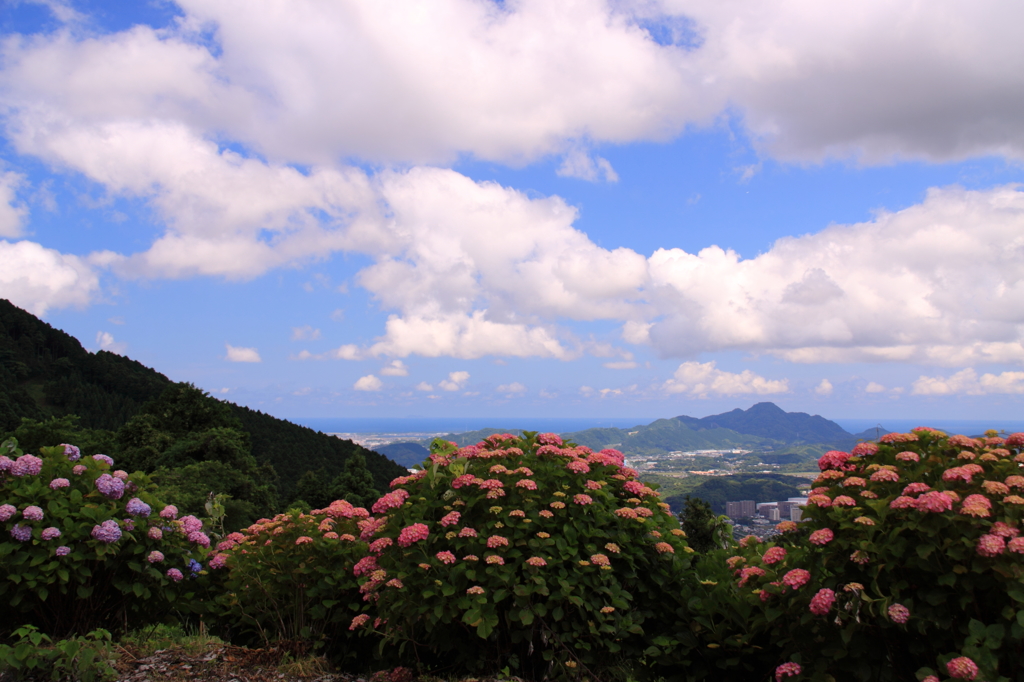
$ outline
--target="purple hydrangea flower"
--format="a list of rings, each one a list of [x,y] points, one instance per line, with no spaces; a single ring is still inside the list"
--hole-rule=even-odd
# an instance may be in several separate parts
[[[22,513],[23,518],[33,521],[41,521],[43,518],[43,511],[39,506],[27,506]]]
[[[202,565],[194,559],[190,559],[189,564],[189,568],[192,578],[197,577],[199,573],[202,569]]]
[[[153,550],[147,557],[147,561],[152,564],[155,563],[162,562],[165,558],[162,552]]]
[[[167,576],[176,582],[178,582],[182,580],[184,576],[180,570],[176,568],[170,568],[166,573]]]
[[[21,542],[25,542],[31,539],[32,535],[32,528],[28,526],[24,526],[17,524],[11,528],[10,533],[13,538]]]
[[[70,481],[65,478],[54,478],[49,485],[50,488],[54,490],[67,487],[70,485]]]
[[[18,477],[39,475],[42,467],[42,459],[30,454],[25,454],[16,459],[10,470],[13,475]]]
[[[58,528],[54,527],[49,527],[45,529],[41,533],[42,540],[47,541],[60,537],[62,533]]]
[[[10,519],[18,510],[12,505],[8,504],[3,504],[5,505],[0,505],[0,522],[6,521]]]
[[[151,507],[139,498],[135,497],[128,501],[126,507],[126,511],[133,516],[148,516],[151,512]]]
[[[110,457],[104,454],[96,454],[92,456],[93,460],[104,462],[110,466],[114,466],[114,460]]]
[[[121,538],[122,532],[116,521],[108,520],[94,527],[91,533],[92,537],[105,543],[109,544],[117,541]]]
[[[64,453],[69,461],[76,461],[80,459],[81,455],[80,449],[74,445],[66,444],[62,444],[64,448]]]
[[[176,518],[178,513],[178,509],[173,505],[167,505],[159,514],[160,517],[166,519],[170,519],[172,520]]]
[[[130,519],[124,519],[121,524],[125,530],[129,531],[133,531],[135,528],[134,520]]]
[[[156,527],[151,527],[147,534],[149,538],[154,540],[158,540],[162,539],[162,532],[160,528]]]
[[[124,482],[119,479],[115,478],[109,474],[104,473],[96,479],[96,487],[103,495],[111,499],[120,499],[124,493]]]
[[[84,465],[75,465],[72,470],[73,474],[80,475],[84,473],[88,468]]]
[[[70,547],[66,546],[58,546],[55,551],[56,556],[66,556],[71,552]]]
[[[11,459],[6,456],[0,456],[0,472],[9,471],[12,467],[14,463]]]

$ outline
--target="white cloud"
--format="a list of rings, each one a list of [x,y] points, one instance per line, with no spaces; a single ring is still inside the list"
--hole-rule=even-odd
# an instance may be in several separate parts
[[[309,325],[304,325],[306,326],[292,328],[291,340],[316,340],[321,337],[321,333],[319,329],[316,329]]]
[[[231,362],[259,363],[261,360],[256,348],[236,347],[226,344],[226,359]]]
[[[408,376],[408,367],[400,360],[394,360],[381,369],[380,374],[387,376]]]
[[[872,381],[867,384],[864,390],[868,393],[878,393],[885,392],[886,388],[885,386]]]
[[[381,380],[374,375],[370,374],[371,375],[364,376],[358,379],[353,386],[353,390],[371,392],[381,390],[383,384]]]
[[[28,241],[10,242],[0,240],[0,292],[0,296],[38,316],[43,316],[50,308],[83,307],[92,302],[99,292],[99,280],[92,268],[81,258],[46,248],[37,243]]]
[[[10,171],[0,173],[0,237],[17,237],[22,235],[23,224],[28,212],[26,206],[18,204],[16,196],[17,189],[24,184],[24,176]]]
[[[358,360],[362,359],[363,355],[359,348],[353,344],[346,344],[329,352],[327,356],[335,359],[352,360]]]
[[[439,387],[443,390],[448,391],[457,391],[462,389],[470,377],[469,373],[465,371],[457,371],[449,373],[447,380],[444,380],[439,383]]]
[[[415,386],[415,390],[426,392],[430,392],[434,390],[434,386],[422,381]]]
[[[788,380],[769,380],[748,370],[738,374],[716,369],[716,363],[712,361],[707,363],[689,362],[682,363],[674,374],[673,378],[665,382],[663,389],[669,393],[687,393],[693,397],[705,398],[711,395],[737,395],[746,394],[769,395],[789,392]]]
[[[913,383],[911,394],[916,395],[954,395],[958,394],[977,395],[1004,394],[1024,394],[1024,372],[1006,371],[999,374],[986,373],[979,376],[973,368],[967,368],[947,377],[934,377],[922,376]]]
[[[814,390],[816,394],[824,396],[832,395],[833,391],[833,386],[831,382],[827,379],[823,379]]]
[[[577,148],[570,151],[566,156],[562,164],[556,171],[557,175],[564,177],[573,177],[593,182],[601,180],[612,183],[617,182],[619,177],[607,160],[598,156],[592,158],[585,150]]]
[[[103,331],[99,331],[96,336],[96,342],[100,349],[123,355],[127,349],[127,344],[122,342],[116,342],[114,336],[108,332]]]
[[[518,382],[511,382],[513,383],[500,385],[496,389],[497,393],[513,395],[511,394],[523,394],[527,392],[527,387]]]

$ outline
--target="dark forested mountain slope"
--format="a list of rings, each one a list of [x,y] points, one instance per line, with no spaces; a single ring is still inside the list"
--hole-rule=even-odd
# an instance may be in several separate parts
[[[105,351],[90,353],[76,339],[0,298],[0,434],[14,432],[25,418],[42,421],[54,417],[78,415],[80,428],[116,431],[160,401],[161,395],[174,383],[165,376],[129,358]],[[300,477],[307,471],[323,471],[332,477],[340,473],[351,453],[361,451],[378,490],[386,490],[392,479],[405,473],[405,469],[378,453],[366,450],[350,441],[344,441],[251,409],[204,395],[214,411],[219,411],[214,402],[225,404],[243,432],[247,434],[252,456],[260,463],[270,463],[277,473],[282,500],[286,500]],[[186,433],[202,431],[197,425],[181,424],[179,428],[160,427],[178,440]],[[203,410],[194,406],[182,414],[202,414]],[[172,445],[154,448],[162,452]]]

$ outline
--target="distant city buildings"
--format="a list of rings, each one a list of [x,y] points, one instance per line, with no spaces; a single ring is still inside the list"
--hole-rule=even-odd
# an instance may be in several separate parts
[[[756,510],[755,501],[751,500],[743,500],[739,501],[726,501],[726,515],[732,519],[745,518],[751,518],[755,516]]]

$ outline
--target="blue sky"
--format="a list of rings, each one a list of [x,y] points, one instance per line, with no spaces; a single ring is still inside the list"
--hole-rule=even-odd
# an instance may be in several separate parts
[[[0,6],[0,294],[80,339],[87,348],[113,350],[222,397],[284,417],[463,416],[701,416],[764,401],[833,418],[952,419],[1016,418],[1024,401],[1024,118],[1024,47],[1013,31],[1024,11],[1018,3],[763,2],[668,0],[542,2],[264,0],[258,13],[242,0],[119,1],[21,0]]]

